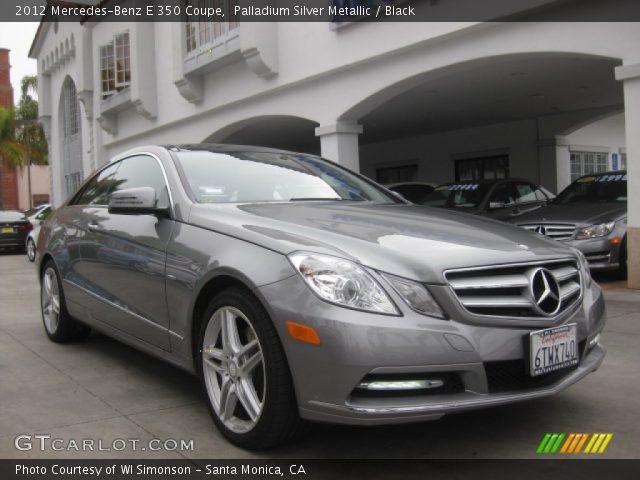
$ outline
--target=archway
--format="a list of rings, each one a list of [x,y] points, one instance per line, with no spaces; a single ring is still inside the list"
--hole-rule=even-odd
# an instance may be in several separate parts
[[[61,160],[61,174],[63,195],[67,197],[74,193],[80,185],[84,177],[83,173],[82,154],[82,136],[80,110],[75,83],[70,77],[66,77],[63,83],[60,100],[59,118],[59,128],[61,152],[60,156]]]
[[[320,143],[314,132],[319,123],[304,118],[286,115],[265,115],[246,119],[227,126],[210,135],[204,141],[208,143],[222,143],[244,145],[261,146],[306,153],[320,154]]]

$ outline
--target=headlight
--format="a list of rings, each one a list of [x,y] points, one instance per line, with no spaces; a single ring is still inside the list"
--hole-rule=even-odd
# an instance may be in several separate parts
[[[579,250],[575,248],[571,248],[577,256],[579,261],[579,265],[583,275],[585,287],[588,288],[590,287],[592,279],[589,266],[588,261],[583,253]]]
[[[445,314],[441,309],[427,289],[422,284],[387,274],[382,274],[385,278],[393,287],[396,291],[410,307],[420,313],[430,316],[440,318],[445,318]]]
[[[376,313],[398,315],[399,313],[394,304],[376,280],[360,266],[348,260],[321,254],[297,252],[287,256],[314,293],[324,300],[342,306]]]
[[[600,237],[608,235],[612,232],[616,222],[609,222],[593,225],[579,229],[575,239],[584,239]]]

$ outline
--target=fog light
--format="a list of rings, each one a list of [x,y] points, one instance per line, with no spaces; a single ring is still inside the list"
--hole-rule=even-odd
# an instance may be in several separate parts
[[[588,345],[589,349],[593,348],[595,346],[599,343],[601,336],[601,335],[602,334],[598,333],[590,340]]]
[[[357,388],[362,389],[380,391],[405,390],[419,390],[443,387],[444,383],[441,379],[421,379],[419,380],[380,381],[361,382]]]

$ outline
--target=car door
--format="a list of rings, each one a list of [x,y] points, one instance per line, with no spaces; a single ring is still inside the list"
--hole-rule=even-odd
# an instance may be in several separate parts
[[[101,293],[97,285],[93,283],[98,247],[94,233],[89,227],[107,214],[107,205],[110,194],[114,187],[115,174],[119,165],[114,164],[106,167],[94,175],[73,198],[67,206],[58,211],[52,233],[55,241],[50,243],[60,246],[52,251],[63,281],[67,306],[71,315],[84,318],[89,307]]]
[[[512,182],[502,182],[495,185],[488,196],[488,200],[483,211],[483,215],[498,220],[502,220],[511,217],[517,209],[517,206],[515,200],[516,195]]]
[[[101,298],[90,306],[90,316],[128,334],[164,349],[169,349],[168,329],[169,323],[165,293],[165,278],[166,248],[175,222],[170,216],[147,214],[113,214],[106,209],[101,216],[95,217],[89,226],[97,246],[91,281]],[[136,155],[120,160],[114,179],[113,191],[141,187],[153,187],[159,200],[169,205],[168,187],[159,159],[149,155]]]

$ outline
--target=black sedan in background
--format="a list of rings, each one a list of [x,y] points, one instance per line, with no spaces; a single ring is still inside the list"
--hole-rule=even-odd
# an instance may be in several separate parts
[[[613,171],[583,176],[577,179],[560,193],[554,200],[544,207],[520,217],[511,222],[526,229],[565,243],[582,251],[588,261],[591,270],[601,270],[618,271],[623,277],[626,273],[627,263],[626,247],[627,219],[627,171]]]
[[[499,220],[506,220],[536,209],[545,204],[553,198],[552,194],[542,187],[524,179],[509,179],[474,181],[466,181],[443,184],[436,187],[433,192],[426,196],[420,204],[428,206],[446,208],[484,216]]]
[[[0,249],[9,249],[24,250],[26,238],[28,234],[33,228],[33,226],[23,212],[6,210],[0,212]]]

